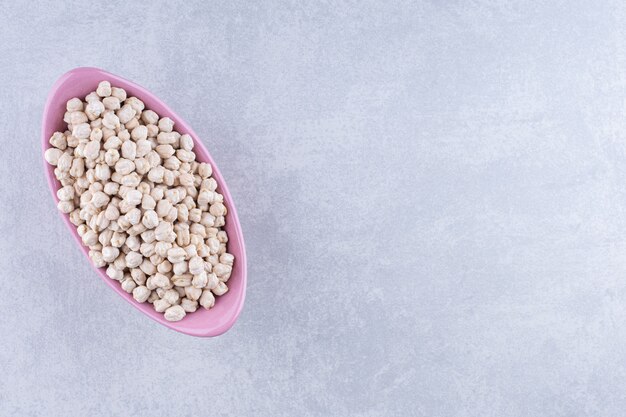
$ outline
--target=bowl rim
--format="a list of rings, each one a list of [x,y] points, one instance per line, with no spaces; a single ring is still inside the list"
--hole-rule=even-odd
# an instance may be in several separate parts
[[[46,150],[51,147],[49,138],[55,128],[49,126],[48,115],[53,111],[52,107],[60,100],[59,93],[68,81],[77,75],[90,76],[97,74],[103,80],[107,80],[124,88],[130,86],[136,96],[142,100],[147,97],[165,110],[167,114],[160,111],[160,116],[169,117],[174,121],[178,131],[183,131],[191,136],[194,141],[194,146],[201,149],[213,169],[213,176],[216,180],[220,191],[228,205],[227,224],[230,224],[229,241],[236,239],[241,252],[236,255],[235,268],[240,269],[238,277],[241,281],[241,287],[236,297],[230,301],[236,308],[229,313],[229,317],[214,324],[201,327],[191,327],[185,326],[185,320],[170,322],[164,319],[162,314],[155,311],[150,307],[149,311],[144,304],[137,303],[129,294],[122,290],[118,282],[110,279],[105,273],[103,268],[96,267],[88,257],[88,248],[84,246],[77,232],[75,225],[70,222],[68,215],[56,210],[70,230],[73,237],[99,277],[111,288],[137,309],[153,320],[173,330],[189,335],[199,337],[212,337],[220,335],[229,330],[237,320],[243,308],[245,301],[247,285],[247,265],[245,244],[236,208],[226,182],[220,172],[211,155],[197,135],[185,121],[164,102],[157,96],[145,88],[136,83],[96,67],[77,67],[61,75],[53,85],[47,97],[42,116],[41,136],[42,144],[42,160],[47,183],[54,201],[59,202],[56,194],[58,183],[53,173],[54,168],[46,162],[44,155]],[[201,306],[198,311],[203,311]],[[232,231],[236,232],[231,236]]]

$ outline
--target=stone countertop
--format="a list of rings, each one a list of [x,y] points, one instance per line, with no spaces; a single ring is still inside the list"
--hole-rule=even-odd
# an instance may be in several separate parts
[[[4,152],[0,168],[0,370],[0,415],[189,416],[200,413],[222,416],[622,416],[626,407],[626,325],[626,5],[622,2],[516,2],[479,0],[470,2],[332,2],[328,4],[273,2],[265,6],[202,1],[150,3],[10,2],[4,5],[0,37],[0,143]],[[246,306],[236,325],[222,337],[198,340],[169,330],[144,317],[110,290],[96,276],[59,219],[42,174],[40,123],[45,97],[57,77],[76,66],[97,66],[139,83],[162,98],[193,127],[214,156],[237,203],[247,245],[249,281]]]

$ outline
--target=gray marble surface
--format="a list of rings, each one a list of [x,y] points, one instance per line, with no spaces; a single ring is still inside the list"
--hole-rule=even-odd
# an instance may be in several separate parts
[[[273,2],[262,5],[242,2],[9,2],[3,5],[0,32],[0,258],[0,416],[330,416],[624,416],[626,402],[626,6],[622,1],[474,1],[414,2]],[[75,66],[97,66],[140,83],[161,97],[193,126],[217,160],[238,205],[248,249],[249,283],[246,307],[230,332],[215,339],[198,339],[175,333],[145,318],[106,287],[93,273],[56,213],[43,177],[39,137],[41,113],[47,92],[57,77]]]

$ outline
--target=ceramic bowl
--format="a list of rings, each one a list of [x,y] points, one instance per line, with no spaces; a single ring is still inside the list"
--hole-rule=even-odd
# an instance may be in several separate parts
[[[65,131],[67,127],[63,120],[67,101],[75,96],[83,99],[90,92],[95,90],[100,81],[107,80],[114,86],[124,88],[129,96],[136,96],[145,103],[146,108],[154,111],[161,117],[167,116],[175,122],[175,130],[182,134],[189,134],[195,142],[194,150],[197,161],[210,163],[213,168],[213,176],[218,184],[218,191],[223,195],[228,211],[225,228],[228,234],[228,251],[236,257],[231,276],[228,282],[229,291],[216,299],[215,306],[209,310],[199,307],[197,311],[189,314],[179,322],[168,322],[161,313],[157,313],[149,303],[138,303],[122,289],[119,282],[111,279],[105,274],[105,268],[94,267],[96,273],[104,283],[138,310],[157,322],[169,328],[192,336],[209,337],[220,335],[232,327],[241,312],[245,298],[247,274],[246,269],[246,256],[243,237],[235,206],[223,177],[206,148],[186,122],[169,108],[163,101],[139,85],[97,68],[76,68],[61,76],[52,88],[47,99],[43,115],[42,130],[42,155],[50,147],[49,138],[56,131]],[[56,207],[58,200],[56,193],[60,186],[54,175],[54,168],[43,159],[45,175]],[[93,267],[88,257],[88,248],[83,245],[75,227],[69,220],[69,216],[58,211],[78,246]]]

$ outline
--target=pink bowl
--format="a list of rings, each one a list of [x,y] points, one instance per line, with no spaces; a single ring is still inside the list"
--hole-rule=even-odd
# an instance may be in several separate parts
[[[182,134],[189,134],[194,140],[197,160],[210,163],[213,168],[213,176],[218,184],[218,190],[223,196],[228,209],[225,228],[229,236],[228,251],[236,257],[231,277],[228,282],[229,291],[221,297],[216,297],[215,306],[209,310],[199,308],[196,312],[189,314],[180,322],[167,322],[162,314],[154,311],[150,303],[141,304],[136,302],[131,295],[122,290],[119,282],[110,279],[105,273],[105,268],[94,268],[101,279],[120,296],[149,317],[167,327],[192,336],[209,337],[220,335],[230,329],[237,319],[244,304],[247,278],[245,249],[241,228],[233,201],[221,173],[207,150],[187,123],[158,98],[142,87],[120,77],[96,68],[76,68],[62,75],[54,85],[48,96],[43,115],[42,130],[42,144],[43,152],[50,147],[49,138],[56,131],[65,131],[66,127],[63,118],[67,101],[74,97],[84,98],[89,92],[94,91],[101,80],[108,80],[115,86],[124,88],[130,96],[136,96],[144,102],[147,108],[157,112],[161,117],[168,116],[175,122],[175,129]],[[55,202],[59,202],[55,192],[60,188],[60,182],[55,179],[53,167],[46,163],[44,158],[44,169],[49,187]],[[59,212],[70,232],[84,254],[88,257],[88,248],[84,246],[75,226],[69,220],[69,216]]]

